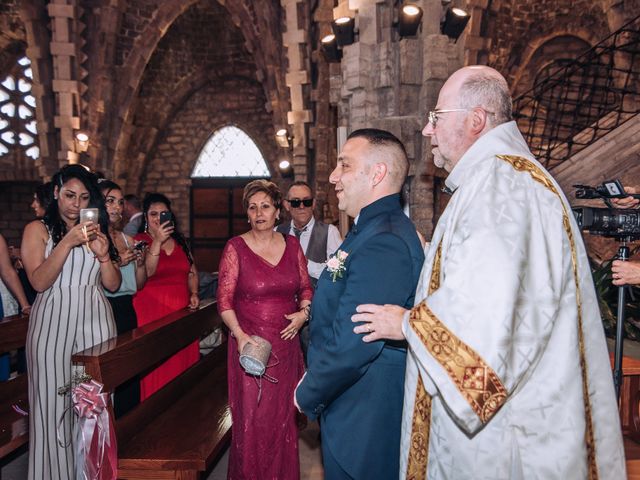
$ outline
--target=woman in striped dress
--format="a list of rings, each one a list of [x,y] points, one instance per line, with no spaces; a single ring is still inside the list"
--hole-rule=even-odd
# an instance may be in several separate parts
[[[25,228],[22,245],[23,262],[29,279],[38,294],[32,308],[26,342],[29,382],[29,414],[30,431],[29,454],[29,480],[63,480],[75,478],[75,469],[72,440],[74,416],[71,411],[64,413],[70,405],[70,395],[59,396],[56,390],[70,383],[72,376],[71,355],[115,336],[116,330],[111,308],[104,295],[102,287],[114,292],[120,287],[121,275],[116,263],[117,253],[108,235],[108,218],[95,176],[79,165],[67,165],[54,176],[54,198],[42,220],[32,222]],[[99,223],[79,222],[81,208],[99,208]],[[62,443],[68,446],[61,446],[57,438],[57,424],[64,414],[64,420],[59,430]]]

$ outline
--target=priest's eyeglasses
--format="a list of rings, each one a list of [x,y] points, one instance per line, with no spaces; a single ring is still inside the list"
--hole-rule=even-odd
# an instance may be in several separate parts
[[[431,111],[429,111],[428,116],[428,123],[430,123],[432,128],[435,129],[438,120],[438,116],[445,113],[460,112],[473,110],[475,108],[479,108],[483,110],[489,115],[493,115],[496,113],[487,110],[481,107],[474,107],[470,108],[466,108],[446,109],[438,109]]]
[[[313,199],[309,199],[293,199],[287,200],[293,208],[300,208],[301,204],[305,207],[311,207],[313,203]]]

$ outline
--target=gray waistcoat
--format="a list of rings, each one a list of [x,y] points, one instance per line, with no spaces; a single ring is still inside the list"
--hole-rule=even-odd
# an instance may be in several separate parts
[[[326,254],[328,235],[329,226],[323,222],[316,220],[313,228],[311,232],[309,243],[305,255],[307,259],[317,263],[324,263],[327,259],[327,254]],[[286,222],[278,226],[275,230],[281,233],[288,234],[290,231],[290,222]]]

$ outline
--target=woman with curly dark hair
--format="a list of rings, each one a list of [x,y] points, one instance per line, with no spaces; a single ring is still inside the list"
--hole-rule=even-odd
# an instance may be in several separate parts
[[[155,321],[171,313],[187,307],[194,309],[198,307],[200,302],[198,295],[198,277],[191,253],[185,238],[180,232],[171,208],[171,201],[165,196],[158,193],[151,193],[146,195],[143,202],[144,226],[145,233],[136,234],[135,240],[147,242],[149,244],[145,262],[147,273],[147,281],[144,287],[136,293],[133,300],[139,327]],[[167,383],[199,360],[198,342],[195,342],[173,356],[147,375],[141,379],[141,402]]]
[[[58,478],[71,478],[75,476],[72,414],[63,415],[71,404],[70,395],[58,395],[58,390],[72,381],[72,354],[107,340],[117,334],[111,308],[103,292],[103,287],[113,292],[120,287],[121,277],[117,264],[118,256],[108,234],[108,219],[103,198],[99,190],[96,177],[80,165],[66,165],[53,178],[53,200],[48,207],[43,219],[32,222],[25,228],[21,248],[23,263],[31,285],[39,292],[32,307],[26,342],[29,386],[29,479]],[[97,222],[79,222],[82,208],[97,208],[99,213]],[[67,446],[61,446],[57,437],[57,422],[64,417],[59,429],[60,436],[68,440]]]

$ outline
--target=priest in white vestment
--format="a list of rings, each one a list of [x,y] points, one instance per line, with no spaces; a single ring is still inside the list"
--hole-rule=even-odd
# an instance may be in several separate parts
[[[416,294],[416,305],[410,312],[395,306],[361,305],[353,318],[356,333],[364,333],[363,341],[374,341],[380,338],[406,338],[410,347],[407,362],[402,432],[400,479],[541,479],[626,479],[623,445],[610,363],[588,260],[578,227],[566,198],[548,172],[534,159],[511,117],[511,100],[505,79],[490,67],[466,67],[453,74],[441,90],[436,108],[423,132],[431,138],[435,164],[450,171],[445,185],[454,193],[433,234]]]

